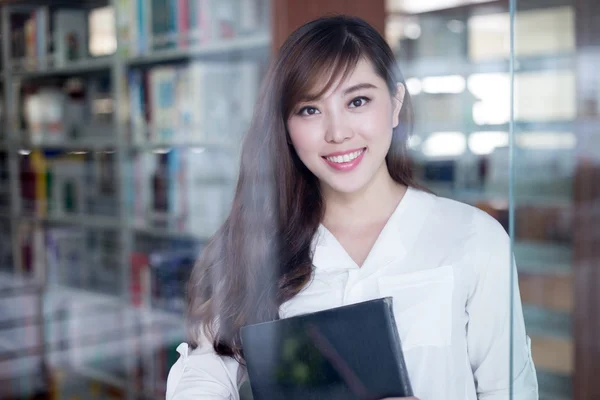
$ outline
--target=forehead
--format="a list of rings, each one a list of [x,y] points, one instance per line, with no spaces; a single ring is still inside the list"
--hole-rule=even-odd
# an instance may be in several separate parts
[[[347,87],[362,83],[371,83],[379,87],[386,82],[376,73],[371,62],[367,59],[361,58],[355,66],[349,66],[347,71],[333,71],[323,75],[321,79],[317,80],[315,85],[309,92],[309,98],[325,98],[337,93],[343,92]]]

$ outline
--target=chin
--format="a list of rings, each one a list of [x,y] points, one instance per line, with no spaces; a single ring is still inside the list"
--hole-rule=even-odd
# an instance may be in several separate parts
[[[335,192],[345,194],[350,194],[358,192],[368,185],[368,180],[357,178],[359,177],[348,177],[348,179],[335,179],[323,180],[329,188]]]

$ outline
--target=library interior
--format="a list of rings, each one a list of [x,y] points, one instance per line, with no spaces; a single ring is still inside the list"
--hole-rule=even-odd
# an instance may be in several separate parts
[[[409,141],[409,155],[416,180],[439,196],[461,201],[483,210],[498,220],[510,235],[525,320],[542,400],[600,400],[600,393],[600,295],[600,2],[593,0],[0,0],[0,399],[86,399],[165,399],[168,372],[179,356],[176,347],[185,340],[185,283],[202,249],[228,216],[236,187],[242,139],[250,123],[269,61],[290,33],[309,20],[332,13],[360,16],[383,34],[399,63],[414,106],[414,129]],[[240,398],[253,397],[247,389]]]

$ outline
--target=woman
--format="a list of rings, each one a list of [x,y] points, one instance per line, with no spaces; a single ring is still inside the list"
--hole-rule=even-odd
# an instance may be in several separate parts
[[[167,399],[238,399],[238,388],[245,378],[239,332],[242,325],[272,320],[386,296],[393,296],[394,310],[415,395],[422,400],[508,399],[511,389],[515,399],[537,399],[537,384],[524,324],[518,289],[513,294],[514,319],[511,327],[509,239],[499,223],[475,208],[421,191],[411,176],[406,147],[412,121],[411,101],[389,46],[373,28],[358,18],[327,17],[306,24],[291,35],[279,51],[265,79],[253,121],[243,145],[240,174],[230,215],[205,249],[192,274],[187,293],[191,352],[184,343],[178,349],[182,356],[170,372]],[[513,339],[512,376],[509,372],[510,335]]]

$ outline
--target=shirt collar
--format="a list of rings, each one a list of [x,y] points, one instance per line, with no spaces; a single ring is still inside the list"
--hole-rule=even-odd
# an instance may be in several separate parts
[[[365,273],[384,266],[405,257],[432,206],[434,197],[417,189],[409,187],[404,196],[390,217],[361,268],[358,267],[334,236],[321,223],[313,240],[313,264],[318,271],[361,270]]]

